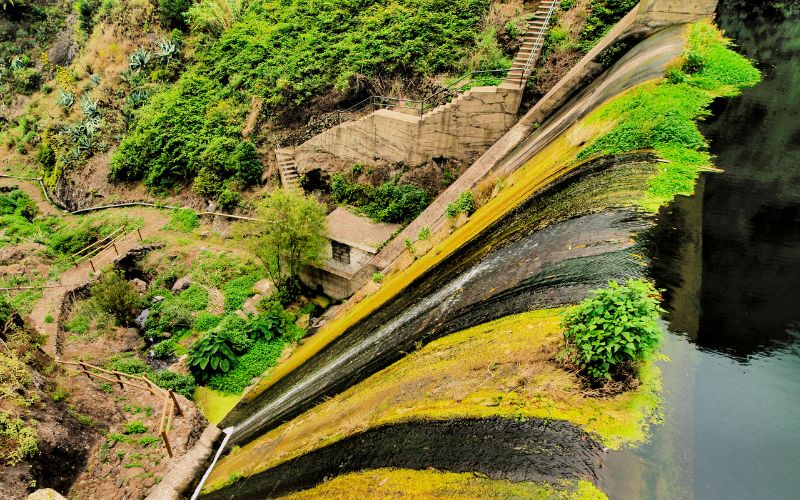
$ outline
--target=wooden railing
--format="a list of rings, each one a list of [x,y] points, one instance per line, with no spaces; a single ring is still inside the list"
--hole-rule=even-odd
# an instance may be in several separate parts
[[[146,374],[139,376],[102,368],[88,363],[57,360],[59,364],[80,367],[79,373],[85,374],[91,381],[95,378],[116,384],[123,388],[127,386],[146,391],[153,395],[162,397],[163,402],[162,411],[158,433],[164,444],[169,457],[173,457],[173,451],[168,438],[168,434],[173,418],[176,413],[180,416],[184,415],[182,410],[173,391],[160,388],[153,382],[147,378]]]
[[[126,226],[122,225],[103,238],[81,249],[70,256],[75,267],[88,260],[93,272],[94,272],[110,259],[120,254],[117,245],[130,238],[134,235],[138,235],[139,241],[143,240],[141,233],[139,229],[133,230],[126,232]],[[110,253],[113,248],[114,254]]]

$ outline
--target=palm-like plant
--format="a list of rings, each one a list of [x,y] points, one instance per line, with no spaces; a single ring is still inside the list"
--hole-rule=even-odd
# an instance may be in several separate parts
[[[101,80],[101,79],[100,75],[95,74],[91,74],[89,78],[92,83],[94,86],[98,86],[100,84]]]
[[[139,72],[145,70],[149,65],[152,57],[152,53],[143,47],[139,47],[129,58],[129,67],[131,70]]]
[[[75,97],[73,93],[69,91],[60,90],[59,95],[57,99],[57,104],[65,109],[69,109],[73,105],[75,101]]]
[[[127,100],[128,104],[131,108],[136,109],[144,105],[149,97],[149,92],[146,90],[133,90],[129,96]]]
[[[83,112],[86,116],[92,118],[100,116],[100,110],[98,102],[90,97],[89,95],[85,94],[81,98],[81,108]]]
[[[10,66],[11,71],[17,71],[25,68],[30,65],[30,59],[26,56],[15,56],[11,59]]]
[[[157,44],[158,49],[156,56],[162,64],[168,64],[171,60],[179,55],[178,45],[170,38],[162,37]]]
[[[98,115],[93,117],[88,117],[83,123],[83,129],[86,135],[90,137],[94,136],[102,127],[102,120]]]

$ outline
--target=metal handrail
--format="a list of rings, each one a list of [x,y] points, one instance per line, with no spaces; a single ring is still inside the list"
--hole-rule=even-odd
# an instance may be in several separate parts
[[[521,87],[527,73],[534,61],[533,57],[535,52],[537,61],[540,54],[536,50],[542,48],[542,40],[551,20],[552,14],[555,9],[561,2],[558,0],[553,0],[543,21],[543,25],[532,47],[522,73],[519,85]]]

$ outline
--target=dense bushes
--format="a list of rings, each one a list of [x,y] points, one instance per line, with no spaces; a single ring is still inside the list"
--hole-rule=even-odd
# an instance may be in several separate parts
[[[459,214],[470,215],[476,210],[475,202],[473,193],[470,191],[465,191],[460,193],[456,199],[446,207],[446,216],[450,219],[456,218]]]
[[[0,215],[14,215],[22,217],[31,222],[38,212],[34,201],[25,193],[20,189],[15,189],[6,194],[0,194]]]
[[[594,380],[609,379],[648,357],[656,348],[661,337],[662,329],[658,322],[660,315],[664,311],[659,304],[659,295],[652,284],[639,280],[629,280],[624,286],[611,280],[607,289],[595,290],[590,297],[581,302],[575,310],[566,314],[562,323],[568,357]]]
[[[336,89],[347,93],[360,75],[383,78],[397,76],[405,79],[463,68],[462,64],[479,34],[480,22],[491,2],[487,0],[392,0],[385,2],[270,0],[252,3],[240,22],[234,23],[242,4],[233,0],[205,0],[192,6],[187,16],[198,28],[222,34],[174,86],[152,97],[148,103],[133,112],[134,124],[112,159],[111,176],[118,180],[143,180],[149,187],[162,188],[193,182],[195,192],[213,200],[232,181],[244,187],[259,181],[262,169],[253,146],[241,138],[241,127],[251,95],[264,97],[266,114],[287,116],[314,97]],[[480,65],[494,64],[498,56],[495,45],[485,41]]]
[[[141,305],[141,301],[138,294],[131,283],[125,279],[119,271],[112,270],[104,273],[100,279],[92,287],[92,298],[101,309],[114,317],[119,325],[127,325],[133,318],[137,310]]]
[[[431,198],[426,191],[410,184],[402,184],[392,181],[384,183],[377,187],[350,181],[341,174],[334,174],[331,179],[331,193],[336,203],[350,205],[357,208],[363,213],[375,221],[391,223],[407,223],[414,219],[430,204]]]
[[[105,366],[106,369],[117,371],[133,375],[145,375],[158,386],[164,389],[171,390],[191,400],[193,397],[196,385],[192,376],[178,373],[167,370],[157,371],[141,359],[131,356],[121,355],[114,359]]]
[[[592,0],[590,8],[590,13],[583,28],[580,33],[580,45],[584,52],[588,52],[614,25],[634,8],[639,3],[638,0]]]

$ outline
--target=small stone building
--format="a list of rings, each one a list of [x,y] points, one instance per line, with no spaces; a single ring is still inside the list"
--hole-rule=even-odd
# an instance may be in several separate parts
[[[395,224],[376,223],[365,217],[357,215],[343,207],[339,207],[327,216],[328,234],[328,243],[325,250],[324,264],[318,268],[311,268],[301,274],[302,280],[311,288],[321,288],[324,293],[333,299],[340,300],[348,298],[356,291],[357,286],[352,279],[378,252],[379,247],[393,236],[402,226]]]

